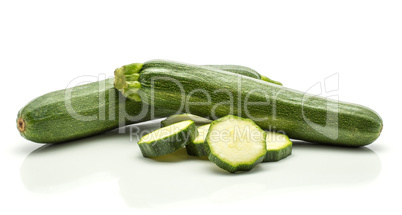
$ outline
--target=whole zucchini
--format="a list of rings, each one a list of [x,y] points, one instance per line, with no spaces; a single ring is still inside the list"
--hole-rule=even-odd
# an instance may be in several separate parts
[[[128,124],[145,121],[154,118],[166,117],[175,112],[162,108],[154,108],[155,116],[151,116],[151,107],[143,103],[130,100],[123,97],[113,86],[114,78],[99,81],[63,90],[52,92],[39,97],[29,103],[19,111],[17,121],[17,127],[23,137],[29,140],[40,143],[58,143],[95,135]],[[70,89],[71,96],[66,96]]]
[[[131,69],[134,64],[121,67],[115,71],[116,80],[115,85],[125,96],[135,99],[141,98],[143,102],[157,107],[161,107],[205,117],[216,118],[232,115],[253,119],[262,129],[269,130],[283,131],[291,138],[320,143],[347,146],[361,146],[369,144],[376,140],[380,134],[383,126],[382,120],[378,114],[370,109],[360,105],[330,100],[323,97],[315,96],[263,81],[237,75],[214,68],[167,61],[155,60],[144,63],[141,68]]]
[[[33,100],[20,110],[17,117],[17,127],[21,135],[25,138],[32,141],[40,143],[56,143],[68,141],[91,136],[111,130],[124,125],[146,121],[151,119],[167,117],[177,112],[176,111],[160,108],[151,109],[149,105],[127,99],[123,96],[113,86],[114,78],[104,80],[53,92],[43,95]],[[243,70],[242,74],[255,75],[255,71],[247,67],[232,65],[211,65],[214,67],[236,69],[237,73]],[[65,95],[71,93],[71,96]]]

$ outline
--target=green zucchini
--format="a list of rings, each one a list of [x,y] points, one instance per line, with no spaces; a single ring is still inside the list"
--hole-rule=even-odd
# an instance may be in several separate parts
[[[94,135],[108,131],[124,125],[145,121],[155,118],[165,117],[175,113],[175,111],[162,108],[154,108],[151,112],[151,107],[143,103],[129,100],[122,96],[113,86],[114,78],[91,83],[49,93],[39,97],[30,102],[19,111],[17,119],[17,127],[21,135],[25,138],[32,141],[40,143],[56,143],[69,141]]]
[[[137,101],[128,100],[124,97],[113,86],[114,78],[104,80],[74,87],[45,94],[33,100],[20,110],[17,117],[17,127],[21,135],[25,138],[32,141],[40,143],[56,143],[69,141],[94,135],[108,131],[124,125],[145,121],[152,119],[166,117],[176,113],[176,111],[168,110],[164,108],[151,108],[150,106]],[[240,72],[243,68],[245,74],[255,74],[249,68],[245,67],[228,65],[232,68],[236,67]],[[65,97],[71,92],[71,97]],[[136,69],[134,66],[129,69]],[[221,65],[212,65],[219,67]]]
[[[267,151],[266,148],[266,133],[251,120],[229,115],[214,121],[211,124],[206,139],[206,148],[209,160],[213,162],[219,167],[229,172],[233,173],[237,171],[246,171],[250,170],[264,159]]]
[[[141,151],[144,157],[156,157],[168,154],[173,152],[179,149],[184,147],[186,143],[192,142],[197,135],[197,130],[194,122],[190,120],[187,120],[170,125],[156,130],[148,134],[143,136],[138,143]]]
[[[178,111],[214,119],[228,115],[235,115],[252,119],[262,128],[266,130],[280,130],[285,132],[290,138],[326,144],[349,146],[362,146],[372,143],[380,135],[383,125],[381,117],[374,111],[366,107],[355,104],[335,101],[323,97],[315,96],[256,79],[238,75],[209,67],[159,60],[145,62],[140,70],[131,70],[128,65],[115,70],[116,82],[115,86],[126,96],[134,99],[139,98],[145,103]],[[136,81],[125,81],[130,78],[130,74],[137,76]]]
[[[267,132],[266,139],[266,144],[267,152],[263,161],[263,162],[267,162],[278,161],[287,157],[292,154],[292,143],[289,138],[289,137],[283,134],[275,132]]]
[[[248,67],[237,65],[206,65],[214,68],[238,74],[246,76],[257,79],[260,79],[274,84],[281,85],[283,84],[281,83],[273,80],[267,77],[260,74],[256,71]]]
[[[197,156],[206,156],[208,155],[206,150],[205,147],[205,140],[208,133],[209,127],[210,129],[210,124],[208,124],[200,126],[197,128],[198,134],[194,140],[186,145],[186,150],[188,155]]]
[[[187,120],[191,120],[195,122],[196,126],[199,126],[211,123],[213,121],[206,118],[198,116],[191,114],[176,114],[178,115],[173,115],[166,118],[165,120],[161,121],[161,125],[163,126],[167,126],[175,123]]]

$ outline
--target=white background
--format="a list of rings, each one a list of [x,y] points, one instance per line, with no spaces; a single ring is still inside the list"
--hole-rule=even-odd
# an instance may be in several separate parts
[[[128,1],[37,1],[0,1],[0,70],[3,78],[1,85],[1,125],[0,164],[2,173],[0,187],[0,214],[62,214],[83,213],[100,214],[141,212],[146,213],[208,213],[212,211],[225,214],[232,212],[282,214],[290,213],[329,214],[400,214],[401,173],[400,113],[400,102],[402,62],[402,1],[241,1]],[[338,90],[334,93],[341,100],[362,104],[376,110],[383,117],[384,129],[378,140],[366,147],[357,149],[295,144],[292,157],[276,163],[263,163],[251,172],[233,175],[222,172],[210,162],[189,157],[181,152],[162,160],[143,159],[135,142],[130,142],[129,136],[112,133],[32,152],[42,146],[24,139],[18,134],[15,121],[18,110],[32,99],[48,92],[64,88],[75,78],[86,75],[104,78],[112,75],[115,68],[133,62],[142,62],[156,58],[199,64],[238,64],[248,66],[273,79],[281,81],[285,86],[304,91],[334,74],[339,75]],[[159,122],[139,125],[141,129],[155,128]]]

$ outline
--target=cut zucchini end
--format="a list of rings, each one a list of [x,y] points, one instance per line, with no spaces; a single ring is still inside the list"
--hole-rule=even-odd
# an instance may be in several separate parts
[[[141,87],[140,81],[139,83],[138,81],[139,77],[139,73],[142,68],[143,64],[139,63],[136,63],[132,64],[126,65],[120,68],[118,68],[114,71],[115,79],[114,85],[116,89],[120,91],[124,96],[132,100],[137,101],[141,101],[141,100],[137,92]]]
[[[206,140],[206,149],[208,154],[208,158],[219,167],[229,172],[233,173],[239,171],[249,171],[255,166],[263,160],[266,154],[266,132],[256,125],[252,120],[230,115],[214,121],[211,124]]]
[[[161,128],[143,136],[138,143],[141,151],[144,157],[156,157],[168,154],[173,152],[183,147],[190,142],[193,141],[198,133],[195,125],[193,121],[188,120],[182,122],[176,123],[166,127]]]
[[[18,117],[17,122],[17,127],[20,133],[21,133],[25,132],[26,128],[26,126],[25,122],[22,117]]]
[[[266,140],[267,152],[263,161],[264,162],[275,162],[283,159],[291,155],[292,151],[292,143],[288,137],[289,136],[280,133],[272,132],[267,132]]]

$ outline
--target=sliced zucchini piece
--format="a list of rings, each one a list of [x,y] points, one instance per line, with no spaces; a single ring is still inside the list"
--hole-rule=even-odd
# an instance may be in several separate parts
[[[161,123],[162,127],[166,126],[179,122],[187,120],[193,120],[197,127],[198,126],[208,124],[209,124],[213,121],[206,118],[191,114],[180,114],[176,115],[173,115],[166,118],[165,120],[161,121]]]
[[[219,167],[231,173],[238,171],[246,171],[250,170],[264,159],[266,152],[266,133],[251,120],[229,115],[212,122],[206,139],[206,147],[208,154],[208,158]]]
[[[292,154],[292,143],[287,135],[285,135],[280,133],[272,132],[267,132],[266,141],[267,152],[263,161],[263,162],[267,162],[278,161]]]
[[[208,155],[207,152],[205,148],[205,140],[208,133],[209,127],[210,129],[210,124],[205,124],[207,125],[200,126],[197,128],[198,134],[196,138],[191,142],[186,145],[186,150],[188,154],[188,155],[197,156],[206,156]]]
[[[194,140],[198,133],[194,122],[190,120],[187,120],[182,122],[176,123],[166,127],[161,128],[143,136],[138,143],[141,151],[144,157],[155,157],[165,155],[173,152],[183,147],[188,143]]]

